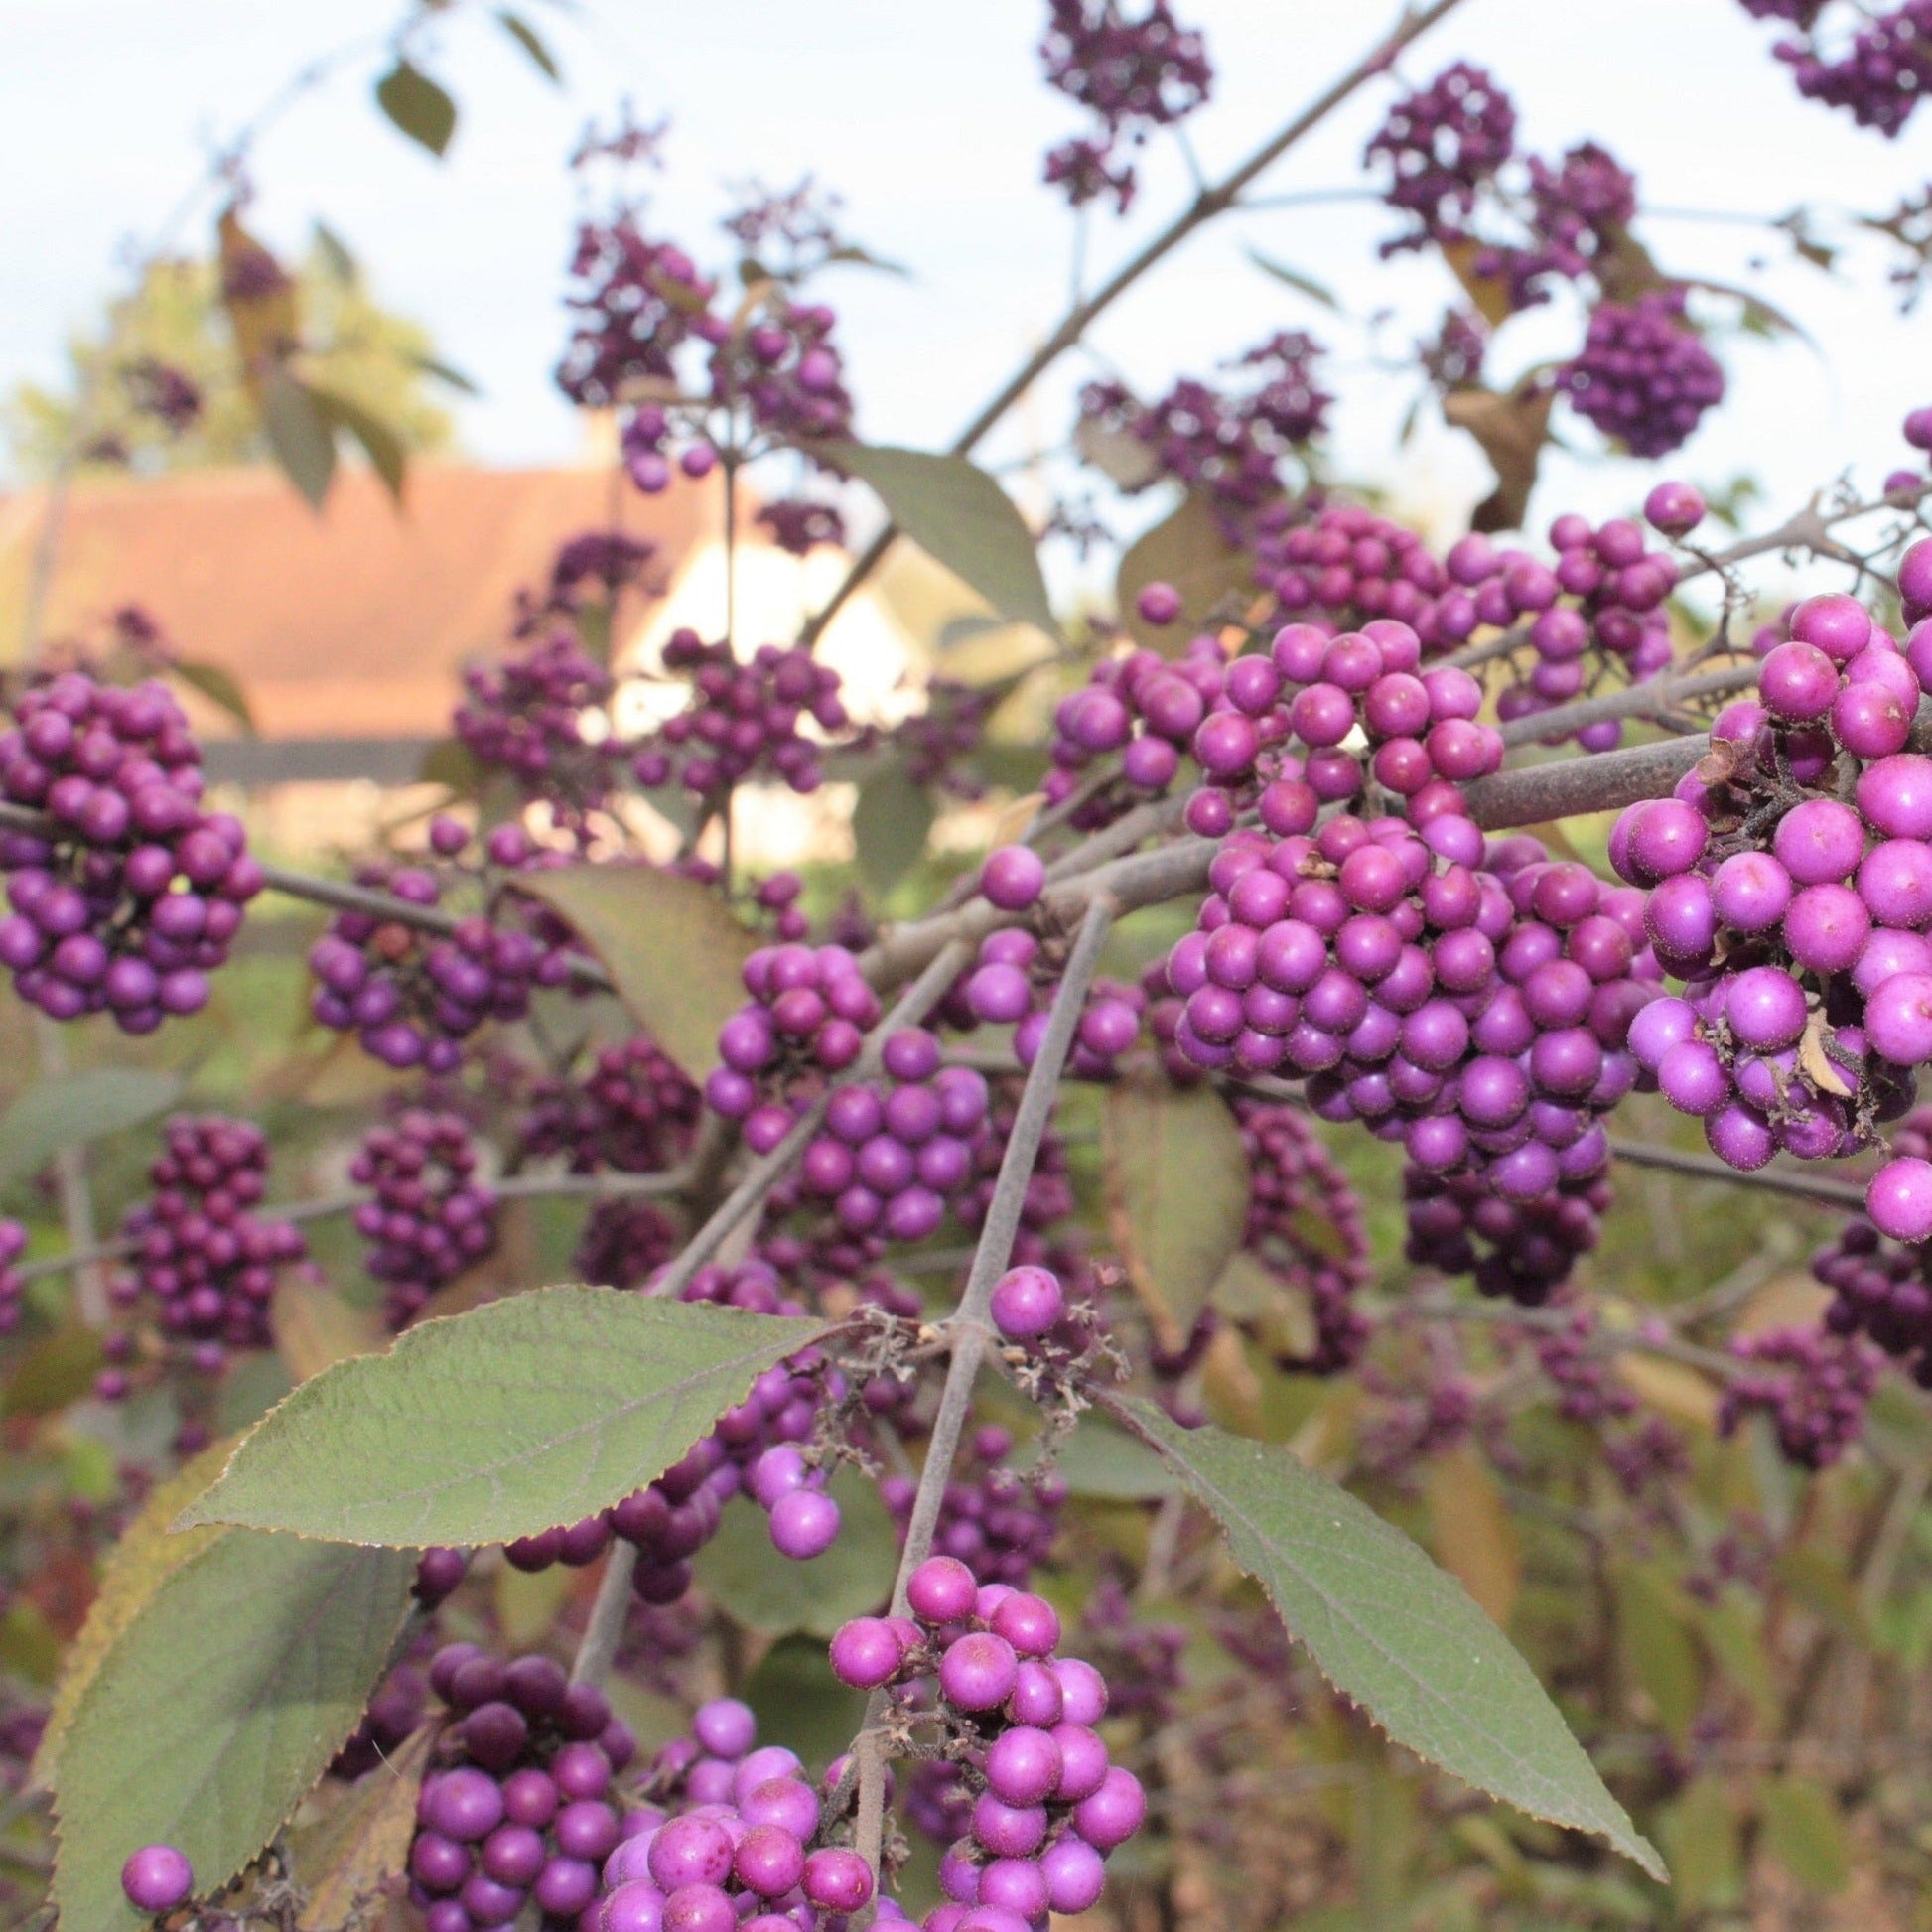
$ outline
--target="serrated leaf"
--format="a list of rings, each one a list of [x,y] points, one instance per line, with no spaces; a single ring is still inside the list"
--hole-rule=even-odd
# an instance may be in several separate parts
[[[330,423],[346,431],[355,441],[397,504],[403,503],[408,454],[400,433],[353,399],[318,385],[311,385],[309,392]]]
[[[333,480],[336,457],[333,425],[312,391],[280,366],[267,372],[260,391],[262,425],[277,464],[313,508],[321,508]]]
[[[1268,275],[1331,311],[1338,308],[1336,298],[1326,286],[1307,274],[1249,247],[1244,252],[1254,265]]]
[[[1134,1289],[1166,1346],[1177,1347],[1185,1340],[1245,1229],[1249,1200],[1249,1166],[1240,1131],[1225,1102],[1212,1087],[1177,1088],[1159,1078],[1127,1078],[1107,1090],[1102,1113],[1105,1186],[1111,1227]]]
[[[456,103],[444,88],[405,58],[399,57],[390,71],[375,84],[375,99],[386,116],[403,133],[440,159],[446,152],[458,121]]]
[[[498,22],[545,76],[554,83],[561,83],[561,72],[556,61],[538,35],[518,14],[503,8],[495,14]]]
[[[1122,556],[1116,579],[1116,613],[1139,644],[1168,656],[1177,656],[1215,609],[1251,590],[1252,560],[1239,545],[1231,543],[1213,507],[1204,498],[1189,495],[1167,517],[1142,534]],[[1175,621],[1165,626],[1152,626],[1139,615],[1139,592],[1155,581],[1170,584],[1181,597],[1181,610]]]
[[[1120,1413],[1168,1458],[1197,1499],[1219,1521],[1237,1565],[1261,1583],[1287,1626],[1326,1677],[1405,1748],[1536,1818],[1599,1836],[1654,1876],[1664,1876],[1661,1861],[1602,1783],[1529,1667],[1455,1581],[1437,1569],[1418,1547],[1352,1496],[1306,1467],[1287,1450],[1228,1435],[1210,1426],[1184,1431],[1151,1403],[1135,1400],[1118,1404]]]
[[[290,1834],[290,1861],[295,1878],[309,1896],[295,1922],[301,1932],[359,1932],[376,1920],[390,1894],[401,1890],[407,1858],[416,1827],[416,1809],[435,1730],[425,1725],[342,1796],[322,1819]]]
[[[54,1787],[59,1842],[52,1887],[62,1924],[103,1932],[147,1922],[124,1900],[118,1874],[130,1847],[166,1842],[184,1851],[204,1894],[223,1885],[262,1851],[352,1730],[386,1665],[409,1599],[415,1561],[403,1551],[350,1549],[242,1530],[215,1535],[148,1593],[110,1645],[77,1703],[61,1744]]]
[[[1508,1509],[1492,1469],[1472,1443],[1466,1442],[1428,1462],[1424,1482],[1436,1559],[1458,1580],[1499,1629],[1507,1629],[1521,1584],[1521,1555]]]
[[[695,1576],[707,1596],[744,1627],[772,1634],[798,1632],[828,1640],[847,1619],[877,1611],[891,1595],[899,1550],[897,1533],[873,1481],[850,1469],[835,1477],[829,1486],[843,1516],[838,1538],[823,1555],[805,1562],[789,1562],[772,1548],[767,1513],[744,1497],[735,1498],[724,1510],[717,1533],[695,1559]]]
[[[1763,1786],[1759,1800],[1761,1837],[1796,1879],[1814,1893],[1831,1894],[1844,1888],[1852,1873],[1852,1856],[1837,1803],[1825,1788],[1809,1778],[1791,1775]]]
[[[24,1092],[0,1117],[0,1186],[33,1175],[58,1152],[131,1129],[166,1112],[179,1100],[183,1086],[177,1074],[129,1067],[103,1067],[46,1078]]]
[[[213,1528],[171,1534],[172,1520],[213,1480],[234,1445],[223,1441],[201,1452],[155,1489],[113,1547],[96,1593],[80,1631],[68,1649],[35,1762],[36,1781],[50,1783],[57,1769],[61,1743],[79,1701],[112,1645],[147,1600],[174,1572],[224,1532]]]
[[[575,1286],[535,1290],[410,1328],[386,1354],[345,1360],[301,1386],[242,1440],[220,1480],[181,1519],[186,1523],[227,1522],[337,1541],[410,1547],[500,1543],[589,1516],[653,1480],[746,1395],[756,1377],[818,1339],[829,1324]]]
[[[1035,625],[1052,636],[1058,633],[1031,532],[997,481],[963,457],[882,446],[836,443],[812,448],[826,463],[865,482],[880,496],[897,529],[1007,618]]]
[[[699,1082],[718,1064],[717,1033],[746,999],[740,973],[757,942],[736,920],[719,892],[696,881],[643,866],[568,867],[519,877],[516,889],[543,899],[561,914],[608,969],[625,1006],[688,1076]]]
[[[860,871],[874,891],[882,895],[889,892],[921,858],[935,813],[929,793],[909,778],[902,766],[894,764],[874,775],[861,787],[851,822]]]
[[[168,665],[169,673],[207,698],[238,723],[248,735],[254,736],[256,729],[245,692],[239,681],[224,667],[213,663],[176,658]]]

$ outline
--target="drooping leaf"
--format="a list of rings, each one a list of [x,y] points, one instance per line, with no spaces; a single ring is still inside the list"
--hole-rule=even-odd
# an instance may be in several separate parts
[[[862,786],[853,815],[852,827],[860,870],[875,891],[884,895],[920,860],[935,813],[928,791],[910,779],[902,765],[895,763],[878,772]]]
[[[482,393],[480,386],[464,372],[432,355],[411,352],[406,358],[418,371],[466,394],[476,396]]]
[[[1208,621],[1210,612],[1249,589],[1253,561],[1237,545],[1230,543],[1210,503],[1190,494],[1167,517],[1140,536],[1123,555],[1116,578],[1117,613],[1139,644],[1171,656],[1179,654],[1189,637]],[[1139,616],[1139,592],[1155,581],[1169,583],[1181,597],[1180,615],[1170,625],[1155,627]]]
[[[117,1638],[148,1600],[176,1570],[225,1532],[212,1528],[171,1533],[173,1519],[214,1479],[234,1445],[224,1440],[202,1451],[152,1492],[137,1515],[113,1546],[99,1587],[79,1633],[68,1649],[36,1758],[34,1771],[39,1782],[50,1783],[57,1769],[62,1740],[81,1697]]]
[[[397,431],[350,397],[312,384],[310,393],[330,423],[347,432],[357,444],[397,504],[403,502],[407,465],[406,446]]]
[[[1852,1873],[1852,1856],[1838,1806],[1826,1788],[1807,1777],[1788,1775],[1764,1786],[1760,1798],[1761,1829],[1764,1841],[1800,1883],[1813,1892],[1829,1895],[1844,1888]]]
[[[274,459],[312,507],[319,509],[328,495],[337,459],[332,421],[312,391],[284,368],[278,366],[267,374],[263,384],[261,403],[262,422]]]
[[[103,1931],[145,1923],[121,1894],[119,1872],[130,1847],[168,1842],[187,1854],[202,1892],[220,1888],[267,1845],[354,1727],[389,1656],[407,1606],[415,1560],[403,1551],[354,1549],[245,1531],[218,1532],[148,1594],[116,1636],[78,1700],[60,1746],[54,1787],[59,1839],[53,1888],[62,1924]]]
[[[439,158],[445,155],[457,123],[457,104],[443,87],[404,57],[399,57],[390,70],[376,83],[375,97],[380,108],[397,129]]]
[[[1513,311],[1511,293],[1506,278],[1481,273],[1476,265],[1483,252],[1483,245],[1473,238],[1461,237],[1439,242],[1440,251],[1481,317],[1492,327],[1498,327],[1508,320]]]
[[[0,1185],[34,1175],[56,1153],[134,1128],[164,1113],[180,1099],[182,1081],[175,1073],[127,1067],[101,1067],[46,1078],[27,1090],[0,1117]]]
[[[1438,1562],[1455,1577],[1500,1629],[1507,1629],[1521,1583],[1521,1556],[1509,1511],[1491,1467],[1473,1445],[1467,1442],[1428,1462],[1425,1489],[1430,1514],[1431,1536]]]
[[[1244,1231],[1249,1202],[1249,1171],[1242,1136],[1224,1100],[1211,1087],[1177,1088],[1160,1078],[1127,1078],[1108,1089],[1103,1106],[1104,1171],[1110,1223],[1132,1284],[1167,1347],[1178,1347],[1185,1339]]]
[[[232,718],[252,737],[256,729],[245,692],[239,681],[225,667],[206,661],[187,660],[176,658],[168,665],[169,672],[207,699]]]
[[[911,270],[904,264],[879,255],[857,244],[843,243],[832,248],[826,258],[828,262],[862,267],[905,279],[911,279]]]
[[[259,410],[264,407],[266,385],[271,375],[280,372],[300,345],[300,316],[297,284],[267,247],[243,226],[237,207],[230,203],[217,219],[217,255],[222,303],[234,340],[239,372],[246,391]]]
[[[827,1324],[652,1299],[602,1288],[558,1287],[528,1292],[406,1330],[387,1354],[345,1359],[300,1387],[243,1440],[222,1476],[182,1520],[227,1522],[333,1540],[406,1547],[501,1543],[591,1515],[656,1478],[747,1393],[757,1376],[819,1338]]]
[[[356,282],[360,271],[353,253],[340,235],[324,221],[317,219],[313,224],[312,230],[316,251],[327,270],[337,281],[346,284]]]
[[[545,76],[554,83],[560,83],[562,76],[557,63],[544,42],[521,16],[509,9],[499,9],[496,15],[498,22]]]
[[[1338,305],[1332,291],[1315,279],[1249,246],[1245,251],[1250,261],[1263,272],[1329,310],[1336,310]]]
[[[1056,626],[1031,533],[1012,502],[994,479],[965,458],[891,447],[840,443],[822,447],[825,461],[863,481],[879,495],[898,530],[978,593],[1000,614],[1056,635]]]
[[[359,1932],[378,1923],[386,1897],[401,1891],[423,1778],[435,1732],[425,1725],[339,1798],[323,1819],[289,1834],[290,1863],[308,1900],[295,1921],[300,1932]]]
[[[1600,1836],[1655,1876],[1663,1876],[1661,1862],[1602,1783],[1526,1663],[1454,1580],[1436,1568],[1416,1546],[1351,1495],[1306,1468],[1291,1452],[1208,1428],[1183,1430],[1152,1404],[1137,1400],[1116,1405],[1123,1417],[1168,1458],[1198,1501],[1219,1521],[1237,1565],[1262,1584],[1290,1631],[1334,1686],[1366,1711],[1394,1741],[1492,1795],[1549,1822]]]
[[[586,866],[526,875],[517,880],[517,889],[547,901],[574,927],[610,973],[623,1004],[688,1076],[700,1082],[717,1064],[717,1033],[746,998],[739,973],[757,943],[736,921],[720,894],[698,882],[641,866]]]
[[[717,1533],[695,1560],[696,1579],[708,1597],[744,1626],[776,1635],[797,1631],[828,1640],[847,1619],[877,1611],[891,1595],[898,1555],[897,1533],[874,1483],[855,1471],[844,1471],[828,1485],[843,1517],[838,1538],[825,1554],[800,1564],[778,1556],[772,1546],[766,1512],[741,1496],[727,1505]]]
[[[1552,389],[1529,386],[1506,394],[1475,387],[1454,390],[1443,397],[1443,415],[1451,426],[1465,429],[1481,447],[1497,478],[1497,489],[1475,509],[1471,526],[1483,532],[1520,528],[1534,487],[1554,397]]]

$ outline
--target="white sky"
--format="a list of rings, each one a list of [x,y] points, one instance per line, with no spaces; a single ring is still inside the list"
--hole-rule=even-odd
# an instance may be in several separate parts
[[[569,459],[583,448],[579,426],[547,377],[563,336],[558,300],[575,200],[562,162],[585,118],[629,95],[645,119],[667,110],[676,124],[657,211],[703,260],[728,182],[756,174],[782,185],[808,169],[844,194],[853,234],[915,270],[910,283],[845,270],[828,284],[869,438],[930,447],[944,441],[1058,313],[1067,289],[1070,219],[1037,182],[1040,152],[1079,123],[1037,75],[1040,0],[586,0],[574,21],[532,2],[570,84],[552,91],[485,17],[449,24],[438,68],[464,108],[452,156],[439,165],[389,131],[367,101],[374,61],[298,105],[259,152],[257,226],[291,248],[319,213],[358,251],[381,299],[430,325],[444,353],[486,391],[459,414],[467,448],[499,464]],[[389,25],[398,0],[335,0],[325,9],[249,0],[0,0],[0,214],[8,293],[0,309],[0,381],[56,374],[64,331],[96,313],[126,237],[152,235],[193,179],[210,136],[232,129],[309,56]],[[1415,80],[1458,55],[1489,63],[1517,99],[1526,143],[1550,154],[1588,134],[1606,142],[1658,206],[1778,213],[1798,202],[1884,210],[1932,177],[1932,109],[1895,144],[1797,98],[1761,25],[1732,0],[1468,0],[1403,61]],[[1869,483],[1906,457],[1895,426],[1906,408],[1932,400],[1932,310],[1900,320],[1875,249],[1863,250],[1843,283],[1791,262],[1781,244],[1744,229],[1653,219],[1640,229],[1667,269],[1739,280],[1759,252],[1776,265],[1755,284],[1832,348],[1829,367],[1794,342],[1725,344],[1732,395],[1716,423],[1667,466],[1550,464],[1535,509],[1626,507],[1661,473],[1716,483],[1750,469],[1780,512],[1848,464]],[[1328,282],[1355,314],[1393,306],[1397,346],[1431,325],[1449,288],[1434,262],[1375,258],[1392,216],[1355,207],[1244,215],[1200,237],[1100,327],[1097,346],[1144,388],[1213,363],[1280,326],[1311,326],[1337,350],[1339,466],[1422,505],[1466,505],[1487,483],[1463,440],[1437,429],[1398,457],[1392,435],[1413,391],[1364,365],[1361,337],[1247,266],[1244,240]],[[1394,11],[1362,0],[1187,0],[1180,13],[1206,30],[1218,86],[1191,134],[1210,173],[1235,160],[1365,47]],[[1388,83],[1369,88],[1268,178],[1277,192],[1359,185],[1359,151],[1389,99]],[[1096,228],[1090,258],[1104,270],[1188,192],[1178,159],[1163,151],[1147,166],[1137,218]],[[994,455],[1061,439],[1082,365],[1073,357],[1015,422]],[[1522,359],[1561,352],[1578,325],[1562,310],[1519,326]]]

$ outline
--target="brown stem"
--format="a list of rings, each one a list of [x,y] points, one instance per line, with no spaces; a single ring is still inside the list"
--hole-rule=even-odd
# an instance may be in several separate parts
[[[1866,1190],[1858,1184],[1776,1169],[1742,1172],[1712,1156],[1612,1139],[1609,1148],[1614,1159],[1629,1165],[1778,1193],[1824,1205],[1863,1210]]]

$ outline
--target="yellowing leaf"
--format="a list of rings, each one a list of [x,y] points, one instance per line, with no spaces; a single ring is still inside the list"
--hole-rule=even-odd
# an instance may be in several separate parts
[[[323,1819],[290,1833],[290,1858],[296,1878],[309,1897],[296,1922],[301,1932],[359,1932],[375,1923],[392,1895],[401,1892],[423,1777],[435,1731],[426,1725],[337,1801]]]
[[[1252,562],[1242,548],[1230,543],[1210,502],[1189,494],[1174,511],[1137,539],[1121,558],[1116,585],[1117,613],[1138,643],[1169,656],[1178,655],[1188,640],[1225,601],[1236,600],[1251,589]],[[1138,613],[1138,593],[1155,581],[1170,584],[1181,597],[1181,612],[1174,621],[1165,626],[1150,625]]]
[[[271,1304],[271,1320],[277,1349],[295,1382],[303,1382],[343,1359],[378,1351],[387,1345],[388,1336],[374,1311],[352,1307],[339,1293],[323,1285],[284,1278]]]
[[[1434,1548],[1439,1562],[1461,1582],[1466,1590],[1500,1628],[1507,1629],[1521,1584],[1520,1551],[1504,1498],[1492,1470],[1473,1445],[1465,1442],[1449,1452],[1434,1458],[1427,1464],[1426,1489]]]
[[[1612,1359],[1616,1375],[1645,1405],[1659,1412],[1707,1431],[1715,1428],[1719,1401],[1718,1390],[1700,1373],[1685,1364],[1623,1350]]]

